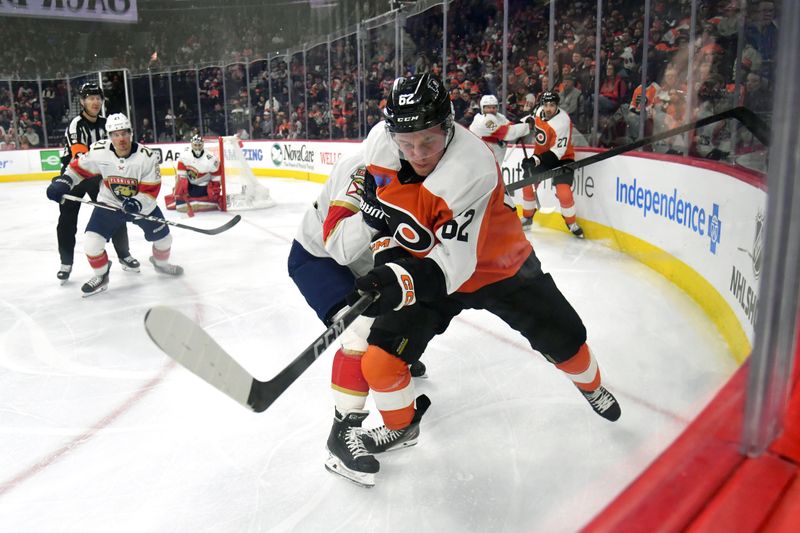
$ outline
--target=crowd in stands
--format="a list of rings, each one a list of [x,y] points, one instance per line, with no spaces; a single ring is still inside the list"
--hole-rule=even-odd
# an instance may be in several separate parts
[[[469,126],[483,94],[501,95],[503,80],[502,2],[491,0],[455,0],[449,4],[446,60],[442,60],[443,23],[441,5],[405,19],[400,59],[392,23],[365,31],[365,43],[359,55],[355,34],[297,53],[264,59],[271,43],[252,26],[181,33],[179,47],[167,43],[177,35],[168,22],[148,28],[161,49],[172,50],[167,57],[142,57],[130,43],[103,54],[132,72],[131,92],[137,137],[143,142],[187,140],[198,131],[205,135],[232,134],[255,139],[359,138],[381,118],[381,109],[395,76],[431,72],[444,78],[449,87],[457,121]],[[690,2],[683,0],[653,0],[647,29],[644,22],[644,2],[637,0],[604,0],[600,55],[596,56],[596,1],[578,0],[557,5],[553,69],[548,62],[549,5],[521,0],[509,0],[506,115],[514,121],[529,113],[541,92],[556,89],[577,130],[588,137],[593,128],[596,70],[599,64],[597,145],[608,146],[622,145],[638,137],[642,130],[648,135],[742,104],[769,118],[773,87],[779,1],[748,0],[746,11],[740,11],[740,0],[698,0],[696,35],[690,35]],[[44,142],[37,82],[0,83],[0,147],[37,147]],[[721,159],[733,152],[747,151],[753,141],[745,136],[731,139],[729,127],[715,127],[657,145],[654,149]],[[42,99],[49,134],[75,110],[69,99],[68,81],[41,81]],[[228,65],[166,71],[159,65],[168,58],[171,64],[200,62],[210,50],[223,50],[230,61]],[[73,73],[82,66],[62,59],[57,66]],[[109,84],[120,86],[119,75],[109,73]],[[12,89],[16,122],[13,126],[10,110]],[[644,38],[649,38],[647,58],[643,58]],[[744,43],[737,41],[744,19]],[[642,90],[643,68],[648,76]],[[735,57],[741,47],[741,62]]]

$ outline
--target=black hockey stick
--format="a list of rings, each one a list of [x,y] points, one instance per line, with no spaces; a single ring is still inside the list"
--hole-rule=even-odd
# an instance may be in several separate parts
[[[215,235],[223,232],[235,226],[241,219],[241,215],[236,215],[223,225],[216,228],[206,229],[190,226],[153,216],[140,214],[131,214],[134,218],[148,220],[153,222],[165,224],[209,235]],[[103,209],[122,212],[122,209],[102,202],[96,202],[89,199],[81,198],[66,194],[63,197],[64,199],[89,204]]]
[[[605,151],[578,161],[572,162],[522,179],[506,185],[506,189],[511,192],[529,185],[535,185],[541,182],[578,169],[633,150],[641,147],[700,127],[731,118],[738,120],[764,145],[768,147],[771,133],[767,124],[750,110],[744,107],[737,107],[699,120],[655,135],[641,139],[632,143]]]
[[[145,328],[153,342],[165,353],[190,371],[244,406],[256,412],[263,412],[309,367],[376,298],[375,294],[364,294],[346,311],[336,318],[334,322],[289,364],[273,378],[267,381],[258,381],[198,325],[180,312],[168,307],[160,306],[149,309],[145,316]]]

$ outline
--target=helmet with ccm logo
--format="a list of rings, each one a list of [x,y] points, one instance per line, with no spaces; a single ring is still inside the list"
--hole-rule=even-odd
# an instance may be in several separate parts
[[[396,133],[407,133],[419,131],[441,124],[447,133],[452,127],[453,111],[448,92],[440,79],[427,73],[418,76],[400,77],[394,81],[390,94],[383,112],[389,131]]]

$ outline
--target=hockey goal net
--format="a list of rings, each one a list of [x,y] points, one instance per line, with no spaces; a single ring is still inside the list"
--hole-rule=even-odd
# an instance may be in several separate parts
[[[205,149],[219,158],[222,171],[221,180],[221,194],[225,199],[223,211],[236,210],[261,209],[271,207],[276,204],[271,197],[269,189],[261,183],[253,174],[242,149],[241,141],[236,136],[224,136],[214,139],[206,139],[205,144]]]

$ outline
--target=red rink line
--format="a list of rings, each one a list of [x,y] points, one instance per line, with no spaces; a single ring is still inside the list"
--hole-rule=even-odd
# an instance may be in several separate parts
[[[24,470],[15,475],[0,485],[0,498],[26,481],[88,442],[100,432],[126,413],[159,384],[171,369],[175,367],[176,362],[170,359],[156,376],[143,385],[130,397],[119,406],[104,417],[92,427]]]

